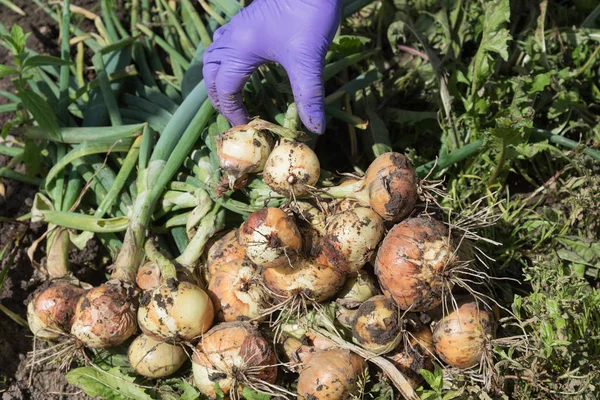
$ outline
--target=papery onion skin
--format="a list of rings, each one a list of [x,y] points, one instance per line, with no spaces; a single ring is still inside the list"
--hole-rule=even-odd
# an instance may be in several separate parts
[[[246,258],[246,253],[244,247],[238,242],[238,230],[234,229],[225,234],[225,235],[216,241],[208,248],[206,264],[209,278],[220,269],[223,265],[235,260]]]
[[[431,371],[434,369],[433,360],[435,352],[433,341],[433,336],[431,330],[427,327],[421,327],[423,329],[409,333],[409,337],[406,344],[399,346],[394,353],[390,355],[390,359],[397,369],[406,376],[411,386],[415,387],[423,378],[419,371],[423,369]]]
[[[352,309],[358,308],[363,302],[376,295],[380,294],[376,279],[376,278],[366,270],[362,269],[353,273],[350,273],[342,289],[337,294],[336,302],[345,308]]]
[[[377,213],[368,208],[363,207],[359,207],[336,215],[328,221],[327,232],[323,240],[327,242],[326,248],[337,253],[332,259],[336,260],[343,259],[345,266],[349,267],[350,272],[355,272],[359,270],[370,260],[382,238],[385,230],[383,221]]]
[[[149,261],[143,265],[139,268],[136,277],[136,282],[139,288],[143,291],[153,290],[160,285],[162,281],[160,269],[156,263]]]
[[[370,298],[359,307],[354,319],[352,329],[353,339],[364,348],[376,354],[384,354],[389,352],[398,346],[402,338],[401,332],[402,328],[402,322],[396,305],[392,300],[383,295],[379,295]]]
[[[313,150],[305,144],[286,139],[282,139],[271,153],[265,166],[263,178],[265,183],[276,192],[287,197],[300,196],[308,193],[311,187],[316,184],[320,176],[320,164],[317,156]]]
[[[146,292],[142,297],[138,313],[138,323],[145,334],[159,338],[175,341],[192,341],[197,339],[212,326],[214,315],[214,309],[211,301],[207,293],[197,286],[188,282],[180,282],[170,277],[162,285],[150,292]]]
[[[131,365],[138,374],[150,378],[162,378],[170,375],[176,372],[183,364],[187,360],[187,356],[184,350],[180,345],[176,345],[155,339],[147,335],[143,334],[135,339],[130,345],[128,351],[128,358]]]
[[[298,399],[307,400],[343,400],[350,399],[352,395],[357,395],[359,390],[358,383],[361,376],[367,366],[365,360],[353,353],[347,350],[337,349],[331,349],[312,354],[306,365],[300,374],[297,386]]]
[[[106,348],[116,346],[124,342],[136,332],[137,328],[135,313],[137,306],[137,292],[132,284],[116,279],[112,279],[104,284],[90,290],[81,297],[77,303],[74,321],[70,332],[88,348]]]
[[[375,271],[384,294],[393,298],[401,309],[413,312],[430,310],[441,303],[443,294],[451,290],[451,283],[447,276],[455,262],[454,247],[447,228],[443,223],[426,217],[419,217],[406,219],[392,228],[382,242],[378,251],[375,266]]]
[[[414,168],[406,157],[399,153],[389,152],[381,155],[374,160],[367,170],[364,179],[365,189],[368,193],[369,203],[368,205],[386,221],[398,222],[409,215],[413,210],[419,198],[418,189],[418,185],[419,181]]]
[[[290,259],[294,258],[302,248],[302,238],[299,230],[293,219],[280,209],[276,208],[263,208],[251,214],[239,229],[238,239],[240,243],[245,249],[247,257],[253,262],[259,266],[265,268],[276,268],[290,263]]]
[[[245,186],[245,181],[248,173],[254,173],[262,171],[269,156],[273,148],[273,141],[271,136],[266,132],[244,125],[234,127],[215,138],[217,151],[219,158],[219,166],[224,172],[227,178],[229,186],[232,189]]]
[[[44,339],[53,340],[58,339],[62,333],[66,334],[70,333],[71,327],[74,321],[76,304],[81,297],[85,292],[85,289],[67,279],[58,279],[48,286],[40,289],[36,292],[27,307],[27,317],[29,328],[36,337]]]
[[[277,268],[270,268],[263,271],[263,277],[265,285],[274,293],[284,299],[294,296],[303,295],[316,302],[321,302],[333,297],[343,286],[348,272],[339,269],[314,263],[310,260],[302,259],[297,259],[293,266],[287,265]]]
[[[216,315],[216,320],[220,322],[230,322],[240,320],[245,320],[259,318],[263,309],[266,304],[266,296],[260,283],[261,278],[256,268],[251,262],[238,259],[223,265],[217,272],[213,274],[208,285],[208,293],[213,303]]]
[[[229,374],[243,374],[247,380],[259,380],[273,384],[277,377],[277,356],[267,341],[252,324],[245,322],[230,322],[217,325],[207,332],[198,344],[192,360],[195,386],[205,395],[211,398],[216,398],[214,382],[218,380],[220,388],[226,396],[232,388],[233,380],[240,378]]]
[[[489,339],[495,337],[495,320],[493,314],[482,304],[470,299],[463,299],[458,302],[458,308],[454,309],[449,303],[450,314],[435,323],[433,334],[433,341],[436,352],[443,361],[456,368],[465,369],[478,365],[484,355]]]

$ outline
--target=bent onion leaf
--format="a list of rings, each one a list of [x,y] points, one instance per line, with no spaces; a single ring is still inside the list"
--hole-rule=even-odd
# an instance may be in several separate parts
[[[151,400],[152,398],[143,388],[133,382],[134,378],[121,373],[118,367],[114,367],[108,371],[104,371],[91,367],[82,367],[73,370],[66,374],[66,378],[69,383],[82,389],[88,395],[93,397],[98,396],[108,400]]]

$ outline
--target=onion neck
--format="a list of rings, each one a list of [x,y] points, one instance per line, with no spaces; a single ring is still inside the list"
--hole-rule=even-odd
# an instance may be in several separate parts
[[[66,228],[57,227],[49,233],[47,241],[47,263],[46,267],[48,275],[53,279],[63,277],[69,275],[69,265],[68,254],[70,246],[70,239],[68,231]]]
[[[354,183],[346,185],[340,185],[332,187],[324,188],[322,191],[333,198],[343,199],[348,198],[357,200],[361,205],[365,206],[369,206],[369,196],[368,189],[365,185],[364,179],[360,179]]]
[[[207,241],[218,231],[223,228],[224,222],[225,212],[219,205],[215,204],[211,212],[203,218],[195,234],[183,252],[175,261],[188,271],[193,272],[196,263],[203,253]]]
[[[144,249],[147,257],[160,268],[161,276],[163,282],[169,279],[177,279],[177,269],[174,263],[168,258],[161,253],[156,247],[151,239],[148,239],[144,245]]]

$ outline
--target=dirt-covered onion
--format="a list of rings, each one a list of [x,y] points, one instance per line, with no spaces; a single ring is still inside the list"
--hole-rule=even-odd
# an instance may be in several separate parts
[[[263,277],[265,285],[276,295],[282,299],[289,299],[299,296],[303,296],[316,302],[322,302],[332,297],[340,290],[344,283],[347,275],[345,271],[335,268],[315,263],[311,260],[301,259],[297,259],[293,266],[289,265],[284,265],[277,268],[270,268],[263,271]]]
[[[27,319],[29,327],[33,334],[39,338],[51,340],[57,339],[64,334],[70,333],[74,318],[76,305],[78,301],[85,292],[85,290],[79,282],[68,278],[64,278],[53,281],[50,285],[38,289],[29,303],[27,307]]]
[[[138,322],[142,330],[149,335],[173,341],[191,341],[196,339],[211,327],[214,319],[214,311],[212,303],[207,293],[196,285],[188,282],[182,282],[168,277],[162,285],[152,291],[147,292],[142,296],[140,306],[138,310]]]
[[[449,278],[452,266],[456,262],[453,242],[446,226],[441,222],[424,217],[406,219],[392,228],[380,245],[375,264],[375,269],[379,282],[384,293],[393,298],[401,310],[420,311],[429,311],[441,303],[443,295],[451,290],[452,282]]]
[[[264,292],[263,286],[259,284],[262,278],[256,268],[251,262],[239,259],[223,265],[217,272],[212,275],[208,285],[208,292],[214,305],[217,321],[223,321],[230,322],[238,320],[259,318],[266,304],[266,296]]]
[[[282,139],[271,153],[264,168],[264,182],[272,189],[276,192],[291,198],[295,196],[300,196],[309,192],[311,187],[316,184],[320,176],[320,164],[317,156],[313,150],[306,144],[286,139]]]
[[[302,249],[302,238],[297,226],[292,218],[279,208],[263,208],[251,214],[239,229],[238,237],[240,244],[244,247],[247,257],[253,262],[259,266],[265,268],[273,268],[291,264],[290,260]]]
[[[139,288],[143,291],[153,290],[161,284],[161,273],[159,268],[157,264],[149,261],[143,265],[139,268],[136,277],[136,282]]]
[[[443,361],[454,367],[464,369],[478,365],[486,353],[490,341],[495,335],[496,324],[493,313],[488,310],[484,305],[471,299],[463,299],[458,301],[458,308],[449,303],[450,313],[435,323],[433,334],[433,341],[436,352]]]
[[[250,173],[256,173],[262,171],[269,156],[273,148],[273,141],[271,136],[268,132],[257,129],[251,124],[236,126],[219,136],[215,138],[220,167],[223,171],[226,182],[229,189],[234,189],[246,186],[247,176]]]
[[[307,363],[300,374],[297,387],[298,398],[305,400],[344,400],[352,398],[352,395],[358,395],[359,385],[359,380],[363,374],[367,364],[365,360],[359,356],[347,350],[339,349],[331,349],[311,354]]]
[[[133,335],[137,329],[136,319],[135,315],[137,306],[137,292],[133,285],[117,279],[112,279],[104,284],[90,290],[83,295],[79,300],[76,307],[74,322],[70,332],[88,348],[105,348],[119,345]]]
[[[398,346],[402,338],[402,321],[397,307],[392,300],[383,295],[379,295],[370,298],[359,307],[353,322],[352,331],[354,341],[366,349],[376,354],[384,354],[389,352]]]
[[[256,390],[264,386],[264,382],[270,384],[274,383],[277,377],[277,357],[269,343],[260,333],[254,325],[246,322],[230,322],[217,325],[204,334],[195,351],[192,360],[194,383],[201,393],[211,398],[216,398],[215,385],[218,382],[220,388],[226,396],[233,390],[241,390],[245,385]]]
[[[219,270],[224,265],[232,261],[246,258],[246,253],[244,247],[238,242],[238,230],[235,229],[228,232],[223,236],[217,240],[211,245],[206,247],[208,248],[206,262],[206,268],[209,278]]]
[[[323,249],[329,257],[331,263],[335,266],[340,262],[352,272],[360,270],[370,259],[374,253],[383,236],[385,228],[383,221],[379,215],[371,209],[363,207],[359,207],[334,216],[328,223],[326,234],[323,240]]]
[[[433,362],[435,351],[433,343],[433,338],[431,330],[427,327],[423,326],[420,330],[407,332],[408,338],[403,345],[401,344],[394,353],[390,355],[390,359],[399,371],[405,375],[413,387],[420,382],[423,378],[420,373],[420,369],[431,370],[434,368]]]
[[[338,292],[336,302],[346,308],[353,309],[359,307],[363,302],[379,293],[378,285],[374,276],[362,268],[361,270],[349,274],[347,279],[342,289]]]
[[[160,378],[168,376],[176,372],[183,364],[187,360],[187,356],[183,348],[179,345],[172,344],[161,340],[157,340],[147,335],[143,334],[135,339],[130,345],[128,351],[128,358],[131,365],[138,374],[150,378]]]

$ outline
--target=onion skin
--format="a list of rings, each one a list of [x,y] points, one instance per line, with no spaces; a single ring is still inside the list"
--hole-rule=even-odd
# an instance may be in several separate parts
[[[397,222],[408,216],[413,210],[419,198],[418,191],[418,183],[419,181],[414,168],[406,157],[399,153],[389,152],[383,154],[376,158],[368,168],[364,178],[365,189],[368,193],[369,203],[370,207],[382,217],[385,221]]]
[[[188,282],[180,282],[170,277],[162,285],[150,292],[146,292],[142,297],[138,313],[138,322],[143,332],[148,335],[177,342],[182,341],[191,341],[196,339],[211,327],[214,319],[214,309],[208,294],[197,286]]]
[[[240,243],[245,249],[247,257],[253,262],[259,266],[265,268],[276,268],[288,264],[290,259],[294,257],[302,248],[302,237],[298,228],[293,219],[280,209],[276,208],[263,208],[251,214],[239,229],[239,233],[238,238]]]
[[[433,359],[435,352],[433,341],[433,336],[431,331],[427,326],[422,329],[411,333],[406,345],[400,346],[394,354],[390,355],[390,359],[397,369],[406,376],[410,384],[414,387],[423,380],[420,370],[425,369],[430,371],[434,370]]]
[[[207,332],[197,346],[192,359],[195,386],[205,395],[211,398],[217,398],[213,384],[219,381],[219,386],[225,395],[229,394],[235,379],[239,382],[241,377],[250,380],[258,380],[270,383],[274,383],[277,377],[277,356],[265,338],[261,336],[256,327],[246,322],[230,322],[217,325]]]
[[[27,306],[27,316],[28,324],[32,332],[36,337],[44,339],[53,340],[58,339],[62,333],[66,334],[71,331],[71,327],[74,321],[76,304],[81,297],[85,292],[85,289],[73,283],[67,279],[60,279],[55,281],[49,286],[37,291]]]
[[[384,294],[394,299],[400,309],[414,312],[431,310],[441,303],[444,289],[449,292],[451,288],[450,283],[446,276],[455,261],[453,253],[454,247],[450,238],[448,230],[444,224],[438,221],[427,218],[410,218],[394,226],[382,242],[378,251],[375,266],[375,271]]]
[[[334,296],[342,287],[348,272],[327,266],[314,263],[310,260],[298,259],[293,266],[287,265],[277,268],[270,268],[263,271],[263,277],[265,285],[273,292],[285,299],[302,294],[316,302],[322,302]]]
[[[300,374],[297,386],[298,399],[307,400],[344,400],[349,399],[359,391],[358,382],[367,365],[365,360],[353,353],[347,350],[337,349],[332,349],[314,353],[311,355],[307,364]]]
[[[138,287],[143,291],[153,290],[160,285],[162,281],[161,277],[161,273],[159,268],[157,264],[149,261],[139,268],[136,277],[136,282]]]
[[[337,253],[332,259],[337,260],[344,259],[343,264],[349,268],[350,272],[355,272],[359,270],[370,260],[383,236],[385,228],[383,221],[377,213],[370,209],[363,207],[359,207],[334,216],[329,222],[327,228],[327,233],[324,239],[327,243],[324,247]]]
[[[106,348],[116,346],[122,343],[134,334],[137,329],[135,314],[137,306],[137,292],[131,284],[117,279],[113,279],[100,286],[90,290],[79,299],[76,308],[74,322],[70,332],[88,348]]]
[[[452,311],[445,317],[435,323],[433,334],[433,341],[436,352],[443,361],[456,368],[465,369],[478,365],[484,355],[489,339],[495,336],[495,322],[493,314],[482,305],[472,300],[463,300],[459,302],[456,310],[450,306]]]
[[[364,348],[378,355],[388,353],[398,346],[402,337],[401,332],[402,328],[401,321],[397,307],[392,300],[383,295],[379,295],[371,298],[364,302],[358,309],[353,321],[352,332],[354,340]]]
[[[347,309],[356,309],[365,301],[374,296],[380,294],[380,292],[375,277],[365,270],[362,269],[353,273],[350,273],[342,289],[337,294],[336,303]]]
[[[128,351],[128,358],[131,365],[138,374],[150,378],[160,378],[168,376],[176,372],[184,363],[187,359],[187,355],[181,346],[175,345],[162,341],[157,340],[149,336],[142,334],[135,339],[130,345]]]
[[[287,197],[300,196],[308,193],[310,188],[316,184],[320,176],[320,164],[317,156],[313,150],[306,144],[286,139],[282,139],[271,153],[265,165],[263,178],[265,183],[276,192]]]
[[[244,247],[239,244],[238,239],[238,230],[236,229],[230,231],[210,246],[207,255],[207,260],[206,262],[209,279],[213,275],[224,265],[232,261],[246,258],[246,253]]]
[[[240,320],[258,318],[261,314],[263,307],[266,303],[265,295],[262,288],[258,283],[261,278],[255,266],[248,261],[238,259],[225,264],[212,276],[208,286],[208,293],[212,301],[216,315],[216,320],[220,322],[230,322]]]

